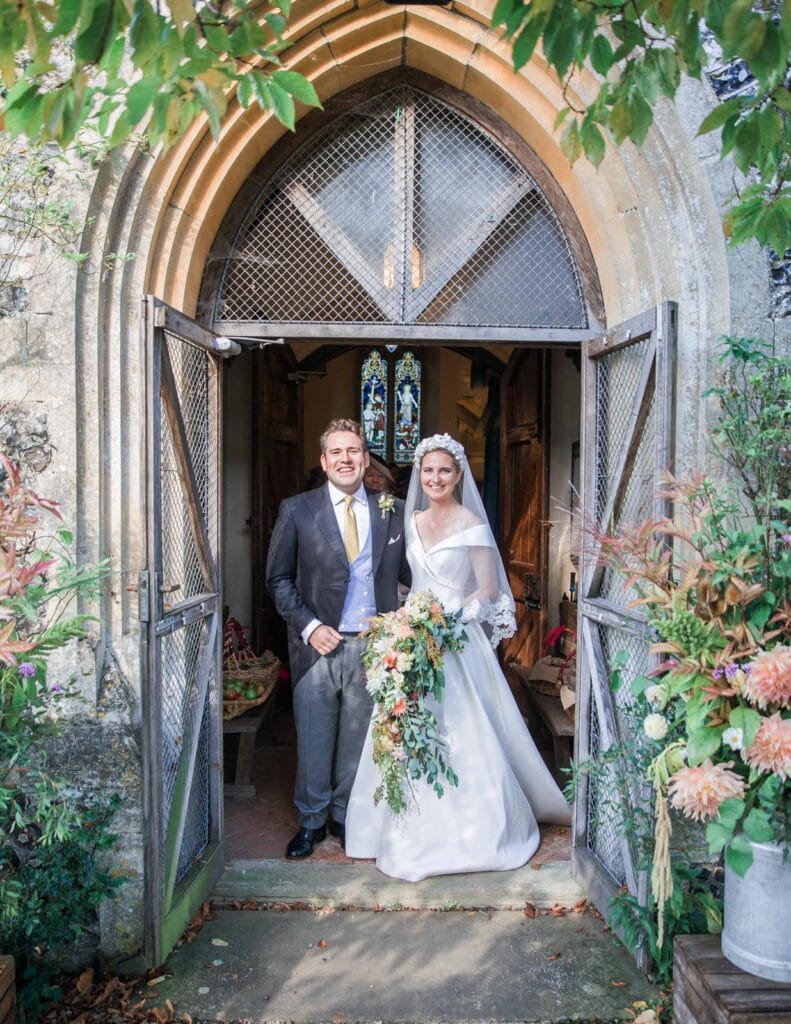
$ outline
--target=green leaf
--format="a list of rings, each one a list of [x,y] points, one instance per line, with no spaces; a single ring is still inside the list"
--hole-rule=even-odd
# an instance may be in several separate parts
[[[280,86],[296,100],[310,106],[321,107],[320,101],[313,85],[305,78],[296,72],[287,70],[276,70],[270,78]]]
[[[639,92],[635,92],[631,95],[629,104],[632,120],[631,138],[638,146],[642,146],[653,121],[653,111],[649,104]]]
[[[707,824],[705,832],[706,839],[709,845],[709,849],[712,855],[720,853],[731,840],[733,836],[732,830],[718,821],[712,821]]]
[[[270,80],[270,87],[273,111],[277,119],[286,127],[293,132],[295,128],[295,108],[294,101],[291,96],[275,80]]]
[[[564,79],[569,68],[574,60],[577,46],[577,35],[578,27],[576,21],[568,17],[562,3],[554,7],[543,36],[543,49],[546,57],[554,66],[560,79]]]
[[[748,838],[742,834],[737,834],[733,838],[726,851],[726,863],[738,876],[743,878],[753,861],[753,850],[750,842]]]
[[[81,28],[76,38],[74,46],[75,58],[84,63],[98,62],[108,45],[109,41],[108,34],[113,22],[113,5],[112,0],[98,0],[94,7],[91,21],[85,26]]]
[[[159,88],[159,80],[153,76],[141,79],[131,86],[127,95],[127,112],[130,124],[135,125],[143,118],[148,111]]]
[[[237,98],[242,107],[247,108],[253,97],[253,84],[249,75],[244,75],[238,80],[237,94]]]
[[[747,747],[751,746],[762,720],[760,714],[752,708],[739,706],[732,709],[729,715],[729,724],[731,727],[741,729],[743,733],[744,746]]]
[[[545,24],[547,18],[539,16],[534,16],[523,27],[516,38],[513,47],[513,62],[514,70],[518,71],[529,62]]]
[[[751,840],[755,842],[771,842],[774,838],[774,832],[768,815],[760,809],[753,807],[745,819],[743,825],[744,831]]]
[[[78,21],[83,8],[83,4],[82,0],[59,0],[58,5],[58,16],[51,30],[52,37],[60,37],[68,35],[75,27]]]
[[[742,816],[745,808],[745,802],[737,798],[729,798],[721,803],[718,812],[718,821],[726,828],[732,831]]]
[[[606,76],[612,65],[613,61],[613,50],[608,38],[604,35],[598,33],[594,38],[591,46],[590,57],[591,63],[594,69],[602,76]]]
[[[586,155],[593,165],[598,168],[604,158],[606,146],[604,137],[598,126],[591,120],[586,119],[583,123],[581,134],[581,141]]]
[[[715,755],[719,749],[724,728],[720,727],[713,728],[704,726],[691,731],[688,738],[687,749],[688,763],[692,766],[696,766]]]
[[[788,88],[782,87],[775,91],[772,97],[774,103],[786,112],[791,112],[791,92]]]
[[[704,119],[699,126],[697,134],[700,136],[708,133],[721,127],[733,116],[738,114],[744,106],[740,98],[731,98],[721,103],[710,112]]]

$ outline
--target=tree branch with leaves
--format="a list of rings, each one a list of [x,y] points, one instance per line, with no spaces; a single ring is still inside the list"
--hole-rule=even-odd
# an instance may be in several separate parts
[[[139,131],[149,144],[167,146],[177,141],[200,114],[205,114],[216,139],[232,93],[245,108],[256,102],[293,131],[296,114],[295,100],[310,106],[321,106],[314,88],[301,74],[281,67],[280,55],[287,45],[284,36],[291,0],[274,0],[273,7],[239,0],[195,4],[188,0],[171,0],[167,6],[147,0],[62,0],[56,4],[38,0],[0,0],[0,126],[13,137],[24,134],[34,144],[52,140],[64,147],[71,145],[86,126],[93,127],[111,150]]]
[[[700,136],[721,128],[721,157],[731,156],[748,183],[736,186],[724,217],[724,229],[733,245],[753,239],[781,254],[791,247],[791,62],[791,3],[743,0],[498,0],[492,19],[493,26],[502,26],[512,43],[514,68],[519,71],[531,58],[538,44],[561,82],[566,103],[557,116],[555,127],[564,126],[560,146],[573,164],[583,153],[597,168],[605,156],[606,135],[618,146],[628,139],[641,147],[654,120],[654,106],[661,95],[674,101],[683,76],[702,79],[709,59],[703,42],[710,39],[726,61],[743,61],[749,72],[749,85],[743,92],[724,101],[703,120],[698,129]],[[572,98],[575,74],[590,67],[601,79],[597,93],[587,105]]]

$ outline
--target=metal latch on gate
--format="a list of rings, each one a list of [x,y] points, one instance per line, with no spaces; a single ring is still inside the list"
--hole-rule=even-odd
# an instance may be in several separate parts
[[[149,622],[149,574],[147,570],[142,570],[138,575],[138,582],[135,584],[130,584],[126,589],[130,592],[137,592],[138,596],[138,618],[140,622]]]

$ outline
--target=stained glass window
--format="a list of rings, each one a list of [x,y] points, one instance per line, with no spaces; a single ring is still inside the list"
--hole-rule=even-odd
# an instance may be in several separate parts
[[[361,369],[361,419],[371,452],[385,461],[392,460],[400,464],[409,464],[412,460],[415,449],[421,438],[422,376],[421,363],[410,350],[397,358],[393,354],[372,350],[363,361]]]
[[[363,362],[361,374],[361,418],[370,451],[384,460],[388,458],[387,432],[388,410],[388,379],[389,367],[379,351],[372,351]]]
[[[395,398],[394,407],[395,417],[393,450],[394,462],[407,463],[411,461],[421,436],[420,426],[422,389],[421,384],[421,365],[411,352],[407,352],[395,363]]]

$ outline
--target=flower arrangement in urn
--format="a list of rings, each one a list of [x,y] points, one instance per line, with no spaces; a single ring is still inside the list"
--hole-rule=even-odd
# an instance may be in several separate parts
[[[653,750],[648,776],[654,790],[655,824],[651,880],[659,916],[660,944],[663,912],[674,891],[670,867],[671,809],[703,824],[711,855],[725,854],[727,865],[742,877],[753,862],[753,843],[788,843],[791,838],[791,531],[788,520],[791,507],[791,365],[758,342],[727,340],[725,383],[706,393],[719,403],[719,418],[712,432],[714,452],[728,468],[726,481],[699,474],[682,479],[665,476],[663,496],[672,502],[673,516],[659,521],[648,521],[603,538],[604,560],[626,577],[637,596],[634,603],[647,609],[657,639],[651,650],[660,658],[650,678],[640,677],[632,683],[632,695],[648,703],[642,727]]]

